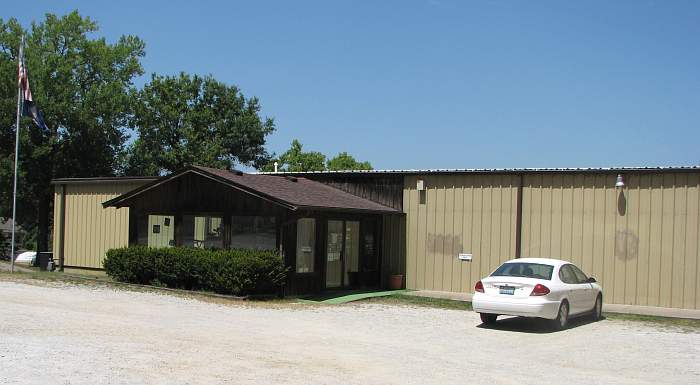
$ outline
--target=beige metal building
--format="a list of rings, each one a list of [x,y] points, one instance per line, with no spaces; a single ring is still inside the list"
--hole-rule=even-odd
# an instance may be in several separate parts
[[[572,261],[603,284],[607,302],[613,303],[695,309],[700,308],[700,258],[698,240],[700,236],[699,187],[699,171],[671,170],[554,171],[518,173],[443,173],[406,176],[404,186],[404,210],[407,214],[406,279],[407,288],[462,292],[471,292],[475,283],[505,260],[515,257],[548,257]],[[460,261],[457,256],[460,252],[473,254],[472,262]],[[625,185],[621,188],[615,188],[617,174],[623,175]],[[425,191],[416,190],[417,180],[423,180]]]
[[[402,211],[404,215],[384,215],[382,220],[381,259],[384,283],[390,274],[403,274],[406,288],[472,293],[474,284],[505,260],[517,257],[550,257],[572,261],[603,285],[608,303],[700,309],[700,167],[675,167],[670,168],[447,170],[295,173]],[[128,209],[102,209],[101,203],[152,179],[56,180],[56,224],[54,248],[56,255],[63,256],[65,266],[99,268],[107,248],[128,245]],[[616,187],[618,175],[624,180],[624,187]],[[472,256],[470,261],[460,260],[460,254]]]
[[[54,180],[54,209],[53,248],[54,258],[64,269],[101,270],[106,251],[111,248],[127,246],[129,238],[128,209],[103,208],[102,203],[154,180],[152,177],[138,178],[75,178]]]

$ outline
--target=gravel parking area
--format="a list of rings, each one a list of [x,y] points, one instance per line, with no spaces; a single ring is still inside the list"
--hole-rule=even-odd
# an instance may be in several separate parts
[[[700,383],[700,334],[634,322],[605,320],[595,323],[579,323],[567,331],[550,333],[537,323],[521,319],[507,320],[494,328],[482,328],[474,312],[368,303],[337,306],[217,303],[152,292],[127,291],[110,287],[27,281],[0,281],[0,384],[197,384],[216,383],[245,384],[449,384],[461,383],[516,384],[635,384]]]

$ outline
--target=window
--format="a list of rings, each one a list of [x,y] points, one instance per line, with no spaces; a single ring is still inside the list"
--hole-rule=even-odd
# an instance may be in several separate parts
[[[588,278],[585,273],[582,272],[577,266],[573,265],[569,265],[574,273],[578,283],[587,283],[588,279]]]
[[[315,248],[315,219],[311,218],[302,218],[297,221],[297,236],[296,259],[296,273],[305,273],[314,272]]]
[[[505,263],[493,272],[490,276],[501,276],[522,277],[551,280],[553,270],[553,266],[549,265],[535,263],[521,262],[514,262],[510,263]]]
[[[273,250],[277,248],[276,243],[276,228],[275,217],[251,216],[233,216],[231,226],[231,248],[266,250]]]
[[[165,215],[145,215],[139,217],[137,220],[137,244],[142,245],[146,245],[150,247],[167,247],[175,245],[174,236],[174,217]]]
[[[571,284],[577,284],[578,280],[570,264],[566,264],[568,265],[564,265],[560,268],[559,275],[560,280],[564,283]]]
[[[200,248],[223,248],[223,224],[222,217],[208,216],[183,215],[183,245]]]

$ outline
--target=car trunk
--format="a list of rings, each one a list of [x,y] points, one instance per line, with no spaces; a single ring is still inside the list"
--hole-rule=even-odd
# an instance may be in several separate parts
[[[532,278],[502,276],[493,276],[481,280],[484,287],[484,293],[489,296],[507,298],[513,298],[517,299],[522,298],[528,298],[532,292],[534,286],[539,283],[546,286],[548,281],[534,279]]]

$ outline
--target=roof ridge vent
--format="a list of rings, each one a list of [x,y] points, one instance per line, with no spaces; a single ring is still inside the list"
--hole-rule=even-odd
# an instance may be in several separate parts
[[[293,182],[297,182],[298,180],[299,179],[293,176],[286,175],[285,178],[290,181]]]

